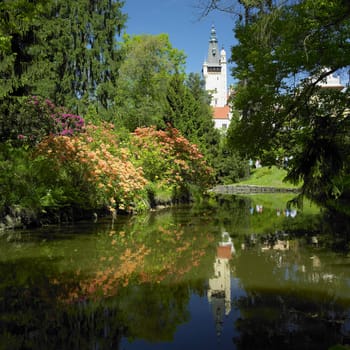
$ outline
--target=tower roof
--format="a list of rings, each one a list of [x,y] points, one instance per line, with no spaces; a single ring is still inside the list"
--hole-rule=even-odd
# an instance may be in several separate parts
[[[216,31],[214,25],[212,25],[210,39],[209,41],[208,54],[207,62],[209,66],[220,66],[220,55],[216,33]]]

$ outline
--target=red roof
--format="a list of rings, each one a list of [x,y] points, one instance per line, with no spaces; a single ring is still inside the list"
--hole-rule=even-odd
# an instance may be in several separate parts
[[[225,119],[229,120],[230,107],[227,105],[223,107],[213,107],[213,115],[214,119]]]
[[[225,245],[223,246],[218,246],[217,249],[217,256],[218,258],[227,259],[231,259],[232,256],[231,249],[232,246],[230,245]]]

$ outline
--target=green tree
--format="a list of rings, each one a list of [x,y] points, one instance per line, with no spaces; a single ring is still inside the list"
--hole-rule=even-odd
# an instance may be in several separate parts
[[[117,123],[126,127],[131,131],[138,127],[154,125],[163,125],[162,120],[164,112],[165,102],[165,95],[168,83],[171,77],[175,72],[184,70],[185,56],[183,52],[173,47],[169,41],[168,35],[164,34],[152,35],[125,36],[122,46],[123,62],[120,68],[117,83],[117,88],[115,100]]]
[[[183,135],[198,146],[201,151],[205,156],[207,161],[214,169],[216,181],[228,183],[235,182],[242,178],[248,176],[249,172],[248,162],[234,149],[228,145],[225,135],[221,135],[219,130],[215,129],[213,119],[213,111],[210,105],[210,96],[206,90],[204,82],[198,74],[190,73],[186,79],[181,74],[175,74],[172,78],[169,83],[167,94],[167,100],[168,104],[164,120],[180,130]]]
[[[81,112],[85,111],[87,102],[96,104],[97,108],[108,108],[113,101],[110,93],[114,91],[115,81],[119,59],[117,47],[116,37],[123,27],[126,17],[121,11],[123,1],[97,0],[80,0],[69,2],[61,0],[44,2],[40,1],[30,2],[17,0],[1,2],[0,7],[0,56],[2,62],[0,66],[1,82],[0,97],[19,96],[32,94],[50,98],[57,104],[66,106]]]
[[[0,89],[0,101],[12,95],[18,95],[22,96],[28,93],[30,84],[28,73],[33,57],[30,51],[30,47],[34,44],[36,37],[35,33],[38,27],[39,19],[45,10],[44,1],[38,1],[32,2],[21,0],[4,0],[0,2]]]
[[[48,10],[42,18],[42,24],[37,33],[40,44],[32,48],[36,61],[31,72],[32,80],[36,82],[33,90],[34,94],[50,97],[55,103],[69,107],[80,113],[84,113],[89,104],[94,104],[99,112],[107,109],[112,105],[120,58],[117,45],[117,37],[124,25],[127,16],[121,12],[123,1],[99,0],[79,0],[71,2],[58,0],[50,2]]]
[[[212,110],[210,106],[210,97],[204,86],[204,81],[200,78],[199,74],[191,73],[186,77],[178,73],[172,77],[169,83],[167,91],[167,107],[165,112],[164,121],[171,124],[176,128],[180,130],[182,134],[192,142],[197,144],[212,166],[218,154],[218,149],[220,141],[220,136],[219,131],[214,128],[214,124],[212,118]]]
[[[191,135],[192,137],[193,123],[194,119],[191,117],[191,113],[194,106],[194,102],[192,96],[188,92],[184,84],[184,74],[180,74],[176,72],[169,81],[167,88],[166,101],[167,102],[165,112],[164,119],[165,123],[169,123],[174,127],[181,131],[183,135],[187,138]]]
[[[239,148],[243,154],[250,156],[259,156],[270,164],[275,161],[276,151],[284,150],[284,154],[293,157],[289,164],[288,179],[296,182],[303,181],[302,194],[316,198],[322,201],[340,196],[348,171],[349,145],[347,133],[349,129],[348,116],[349,101],[347,97],[348,88],[344,91],[321,88],[320,84],[333,74],[347,71],[350,46],[348,41],[350,24],[350,6],[348,2],[339,0],[326,1],[318,0],[306,0],[253,8],[248,22],[238,21],[235,30],[238,43],[232,50],[232,58],[237,63],[233,74],[240,80],[235,101],[236,108],[243,111],[241,119],[231,131],[229,136],[231,146]],[[265,0],[264,5],[270,3]]]
[[[216,139],[216,143],[218,140],[219,132],[214,129],[213,114],[212,108],[210,106],[210,102],[211,98],[209,93],[205,89],[205,83],[198,73],[190,73],[184,83],[187,90],[192,99],[193,103],[193,114],[190,116],[193,121],[192,134],[202,143],[209,143],[213,141],[209,139],[212,138]]]

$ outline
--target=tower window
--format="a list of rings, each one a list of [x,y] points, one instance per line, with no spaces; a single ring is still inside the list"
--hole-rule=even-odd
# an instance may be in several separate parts
[[[210,66],[212,67],[208,67],[208,72],[215,73],[217,72],[218,73],[222,72],[221,71],[221,67],[219,66]]]

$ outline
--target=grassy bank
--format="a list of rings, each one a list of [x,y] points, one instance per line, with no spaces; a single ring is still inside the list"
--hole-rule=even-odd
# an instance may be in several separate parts
[[[297,188],[300,186],[296,186],[288,182],[284,182],[283,180],[287,174],[286,170],[273,166],[271,167],[264,167],[256,169],[251,169],[251,175],[248,179],[235,183],[238,185],[249,185],[266,186],[280,188]]]
[[[273,166],[271,167],[264,167],[252,170],[249,178],[238,183],[235,185],[247,185],[266,186],[280,188],[297,188],[301,186],[292,185],[292,183],[283,181],[287,173],[285,169]],[[276,208],[282,208],[291,200],[296,197],[296,194],[288,194],[256,194],[252,195],[252,199],[255,204],[260,204],[264,206],[272,206]],[[307,199],[304,199],[303,208],[303,212],[309,214],[317,214],[320,210],[319,206],[318,206]]]

